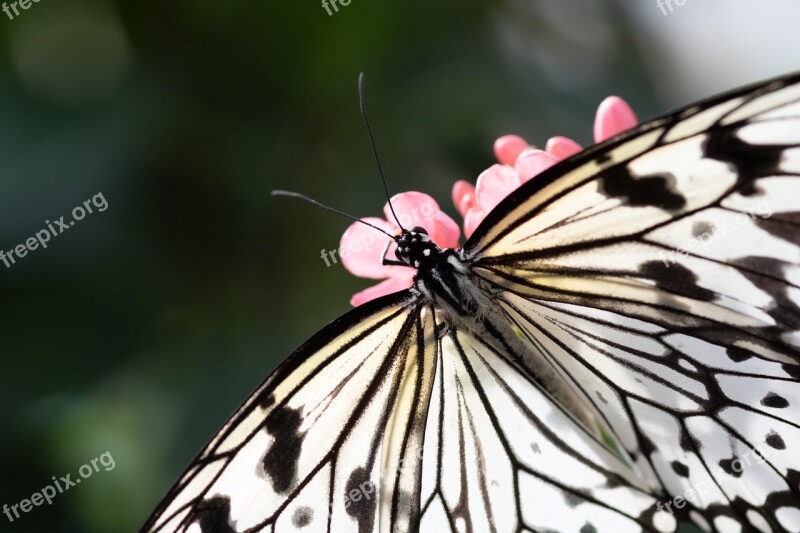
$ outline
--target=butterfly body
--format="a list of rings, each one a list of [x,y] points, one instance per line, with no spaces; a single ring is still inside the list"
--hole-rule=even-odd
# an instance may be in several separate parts
[[[504,198],[460,249],[440,248],[417,228],[395,237],[397,264],[416,269],[412,287],[364,304],[328,325],[279,366],[224,425],[185,472],[145,525],[145,532],[433,533],[566,531],[671,532],[686,518],[708,532],[800,531],[800,461],[795,443],[800,442],[800,97],[800,74],[729,94],[652,121],[555,165]],[[688,246],[689,240],[727,226],[736,228],[728,238],[720,232]]]

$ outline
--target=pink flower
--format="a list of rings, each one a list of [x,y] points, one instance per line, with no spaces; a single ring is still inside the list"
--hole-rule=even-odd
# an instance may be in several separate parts
[[[464,218],[464,233],[468,238],[490,211],[503,199],[522,184],[560,161],[580,152],[582,148],[578,143],[565,137],[553,137],[549,139],[544,150],[531,148],[525,140],[515,135],[508,135],[498,138],[494,145],[495,155],[500,164],[496,164],[480,174],[474,187],[468,182],[462,180],[455,183],[452,190],[452,197],[455,207]],[[601,103],[597,111],[594,126],[594,140],[598,143],[636,126],[638,122],[636,116],[628,104],[619,97],[610,96]]]
[[[350,301],[354,307],[382,296],[411,287],[415,271],[412,267],[383,265],[382,260],[383,252],[389,239],[372,228],[355,221],[346,231],[340,241],[339,254],[346,269],[356,276],[373,279],[384,279],[380,283],[355,294]],[[398,194],[390,200],[401,225],[409,231],[416,226],[425,227],[430,238],[441,248],[456,248],[459,244],[460,231],[457,223],[441,211],[435,200],[426,194],[411,191]],[[387,202],[383,209],[386,220],[374,217],[362,219],[392,235],[398,235],[400,230]],[[385,257],[394,261],[396,245],[392,241]]]
[[[471,235],[488,213],[504,198],[523,183],[560,161],[582,151],[581,146],[566,137],[554,137],[549,139],[544,150],[533,149],[522,137],[507,135],[496,140],[494,150],[499,164],[495,164],[480,175],[475,186],[465,181],[459,181],[453,185],[452,200],[464,219],[464,229],[467,236]],[[411,287],[415,271],[412,267],[382,264],[383,256],[394,261],[396,245],[374,229],[360,223],[353,223],[343,235],[340,243],[339,254],[346,269],[358,277],[384,280],[352,296],[350,304],[357,306],[379,297]],[[420,226],[426,229],[431,239],[441,248],[456,248],[459,244],[459,227],[450,217],[443,213],[433,198],[420,192],[405,192],[392,197],[391,202],[403,228],[408,229]],[[594,125],[595,142],[601,142],[635,126],[638,120],[630,107],[622,99],[613,96],[605,99],[599,106]],[[399,235],[400,229],[387,203],[384,207],[385,219],[371,217],[362,219],[392,235]]]

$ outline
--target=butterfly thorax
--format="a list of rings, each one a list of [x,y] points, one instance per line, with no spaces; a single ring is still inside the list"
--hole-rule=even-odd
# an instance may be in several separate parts
[[[471,330],[475,329],[475,320],[488,311],[492,305],[492,292],[489,287],[473,274],[467,263],[462,258],[459,250],[447,248],[442,249],[432,241],[423,228],[415,228],[410,231],[406,230],[397,240],[396,258],[417,270],[414,280],[413,291],[442,310],[449,320]],[[465,319],[469,324],[464,323]]]

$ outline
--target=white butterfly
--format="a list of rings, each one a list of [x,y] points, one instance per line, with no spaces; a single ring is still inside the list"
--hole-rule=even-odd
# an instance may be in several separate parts
[[[418,269],[413,287],[354,309],[319,332],[276,369],[234,414],[188,468],[145,524],[143,531],[230,532],[365,532],[673,531],[684,518],[709,531],[800,531],[800,129],[800,76],[792,75],[704,102],[650,122],[570,158],[523,185],[494,209],[460,250],[439,249],[420,228],[399,235],[397,259]]]

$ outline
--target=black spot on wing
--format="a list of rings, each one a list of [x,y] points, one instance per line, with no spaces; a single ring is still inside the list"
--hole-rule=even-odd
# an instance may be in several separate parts
[[[230,500],[228,497],[216,496],[209,499],[200,501],[194,508],[187,519],[187,523],[197,523],[203,533],[209,532],[220,533],[237,533],[231,524],[230,511]]]
[[[375,522],[376,512],[376,487],[370,479],[369,474],[365,468],[361,467],[352,472],[346,484],[344,497],[346,512],[358,522],[358,533],[368,533],[373,531]]]
[[[303,419],[299,411],[284,406],[271,413],[266,422],[266,430],[274,438],[274,442],[263,458],[263,467],[270,480],[274,490],[279,494],[288,491],[297,474],[298,461],[303,444],[304,434],[298,431]]]
[[[738,478],[742,475],[743,469],[743,465],[738,457],[735,456],[729,459],[723,459],[718,462],[720,466],[724,472],[733,477]]]
[[[600,180],[600,190],[606,196],[620,200],[626,205],[633,207],[655,207],[669,211],[677,211],[686,205],[685,197],[674,191],[674,177],[668,174],[637,177],[631,175],[625,166],[618,166],[605,173]]]
[[[671,463],[672,469],[677,475],[681,477],[688,478],[690,470],[689,470],[688,466],[683,463],[676,460]]]
[[[711,301],[715,298],[715,294],[711,291],[701,287],[697,284],[698,278],[691,270],[679,264],[666,265],[661,261],[650,261],[644,263],[640,266],[639,271],[643,277],[653,280],[658,288],[670,293],[688,297],[696,300],[707,301]]]
[[[777,408],[781,409],[789,406],[789,402],[783,397],[777,394],[773,393],[768,393],[761,401],[761,405],[772,408]]]
[[[294,512],[292,516],[292,524],[297,528],[303,528],[311,524],[313,520],[314,511],[310,507],[304,506],[299,506]]]
[[[640,450],[642,451],[643,455],[648,457],[656,451],[657,451],[657,446],[647,437],[643,434],[639,434],[639,440]]]
[[[698,221],[693,224],[692,231],[692,235],[695,237],[700,237],[705,235],[712,236],[715,228],[713,224],[706,222]]]
[[[786,445],[782,437],[775,431],[771,431],[766,437],[766,443],[771,447],[775,449],[782,450],[786,448]]]
[[[726,349],[726,353],[729,359],[734,362],[739,363],[745,361],[749,359],[753,356],[752,352],[742,348],[734,346],[731,346]]]

